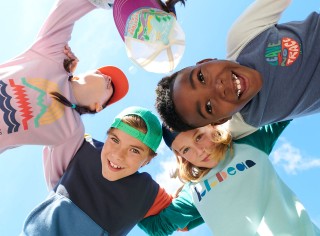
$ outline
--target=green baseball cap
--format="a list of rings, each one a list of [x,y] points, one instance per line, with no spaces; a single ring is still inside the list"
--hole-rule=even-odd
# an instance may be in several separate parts
[[[162,130],[160,122],[158,118],[149,110],[145,108],[136,106],[132,106],[125,109],[119,114],[115,117],[114,121],[111,126],[112,128],[116,128],[122,131],[139,140],[155,152],[159,146],[162,138]],[[142,118],[146,124],[147,128],[147,133],[144,133],[138,130],[123,122],[122,123],[122,118],[129,115],[136,115]]]

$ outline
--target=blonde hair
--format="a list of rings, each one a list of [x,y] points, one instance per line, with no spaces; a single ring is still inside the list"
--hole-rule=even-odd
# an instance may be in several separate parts
[[[182,157],[174,150],[174,153],[176,157],[178,166],[176,170],[171,177],[174,178],[178,177],[183,183],[190,182],[188,181],[195,182],[199,182],[212,168],[199,167],[195,166],[191,163]],[[229,148],[232,154],[232,137],[230,132],[225,128],[221,126],[216,126],[212,131],[212,136],[211,141],[217,145],[211,150],[206,150],[211,156],[213,158],[219,162],[225,158],[225,154]]]
[[[128,125],[129,125],[134,128],[142,132],[143,133],[147,133],[148,130],[145,122],[140,116],[136,115],[132,114],[134,115],[127,115],[123,117],[122,117],[121,121]],[[149,151],[149,155],[152,157],[156,156],[156,154],[152,149],[147,146],[147,147]],[[110,128],[108,131],[108,133],[113,129],[115,128]]]

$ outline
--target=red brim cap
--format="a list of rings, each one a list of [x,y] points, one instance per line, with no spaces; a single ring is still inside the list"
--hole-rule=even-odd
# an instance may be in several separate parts
[[[108,103],[108,106],[118,101],[124,97],[127,94],[129,87],[128,79],[127,78],[123,71],[118,68],[114,66],[105,66],[98,69],[100,72],[111,77],[112,82],[114,87],[114,90],[113,95]]]
[[[124,33],[126,28],[126,24],[127,20],[131,13],[140,8],[146,8],[146,7],[150,8],[154,8],[162,10],[161,6],[158,2],[157,0],[115,0],[114,2],[113,9],[113,13],[114,21],[119,33],[123,40],[124,40]]]

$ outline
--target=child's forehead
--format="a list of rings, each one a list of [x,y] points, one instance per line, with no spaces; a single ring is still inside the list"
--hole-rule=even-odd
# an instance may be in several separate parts
[[[119,139],[121,143],[126,145],[127,146],[137,147],[138,148],[142,150],[147,150],[148,148],[146,145],[136,138],[132,136],[126,132],[117,128],[111,128],[108,133],[109,136],[113,136]]]

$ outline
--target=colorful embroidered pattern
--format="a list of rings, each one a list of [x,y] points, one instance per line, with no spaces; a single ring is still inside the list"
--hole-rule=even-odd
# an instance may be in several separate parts
[[[287,38],[283,38],[276,43],[269,43],[266,49],[265,54],[266,61],[271,65],[274,66],[289,66],[293,64],[298,58],[301,53],[302,55],[300,44],[299,46],[298,42],[293,39],[286,37]]]
[[[33,127],[37,128],[44,125],[53,123],[64,115],[64,105],[52,98],[48,100],[48,94],[53,91],[56,91],[61,93],[57,84],[46,79],[34,78],[30,79],[22,78],[20,80],[8,79],[9,84],[2,81],[0,81],[0,110],[3,114],[3,120],[0,124],[1,135],[8,134],[19,131],[20,125],[24,130],[28,130],[30,127],[30,122],[33,122]],[[40,109],[35,109],[37,105]],[[32,95],[32,98],[28,97]]]
[[[29,100],[26,93],[25,94],[25,90],[24,86],[20,85],[16,85],[12,79],[9,79],[10,86],[11,86],[13,91],[15,92],[16,98],[18,104],[22,104],[19,107],[21,108],[20,112],[22,117],[24,117],[22,120],[23,129],[26,130],[28,129],[28,121],[32,118],[33,118],[32,112]]]
[[[0,81],[0,108],[3,112],[3,120],[4,122],[8,127],[7,133],[17,132],[19,128],[20,124],[16,121],[15,117],[16,111],[10,104],[11,96],[6,92],[7,84],[6,84],[2,81]],[[2,133],[5,131],[1,130],[1,134]]]
[[[153,42],[160,41],[165,45],[169,45],[169,36],[174,23],[173,16],[163,11],[156,9],[151,8],[147,9],[143,8],[144,9],[139,9],[131,14],[128,18],[125,32],[125,36],[145,41]]]
[[[48,80],[33,78],[34,79],[29,79],[27,80],[28,84],[28,86],[32,87],[37,90],[40,94],[37,99],[38,101],[37,105],[41,107],[41,111],[35,120],[35,127],[38,127],[39,125],[43,125],[52,123],[63,116],[65,107],[61,103],[54,99],[51,100],[51,104],[49,106],[45,105],[44,97],[45,97],[48,92],[48,94],[53,91],[56,91],[61,93],[57,84]]]

